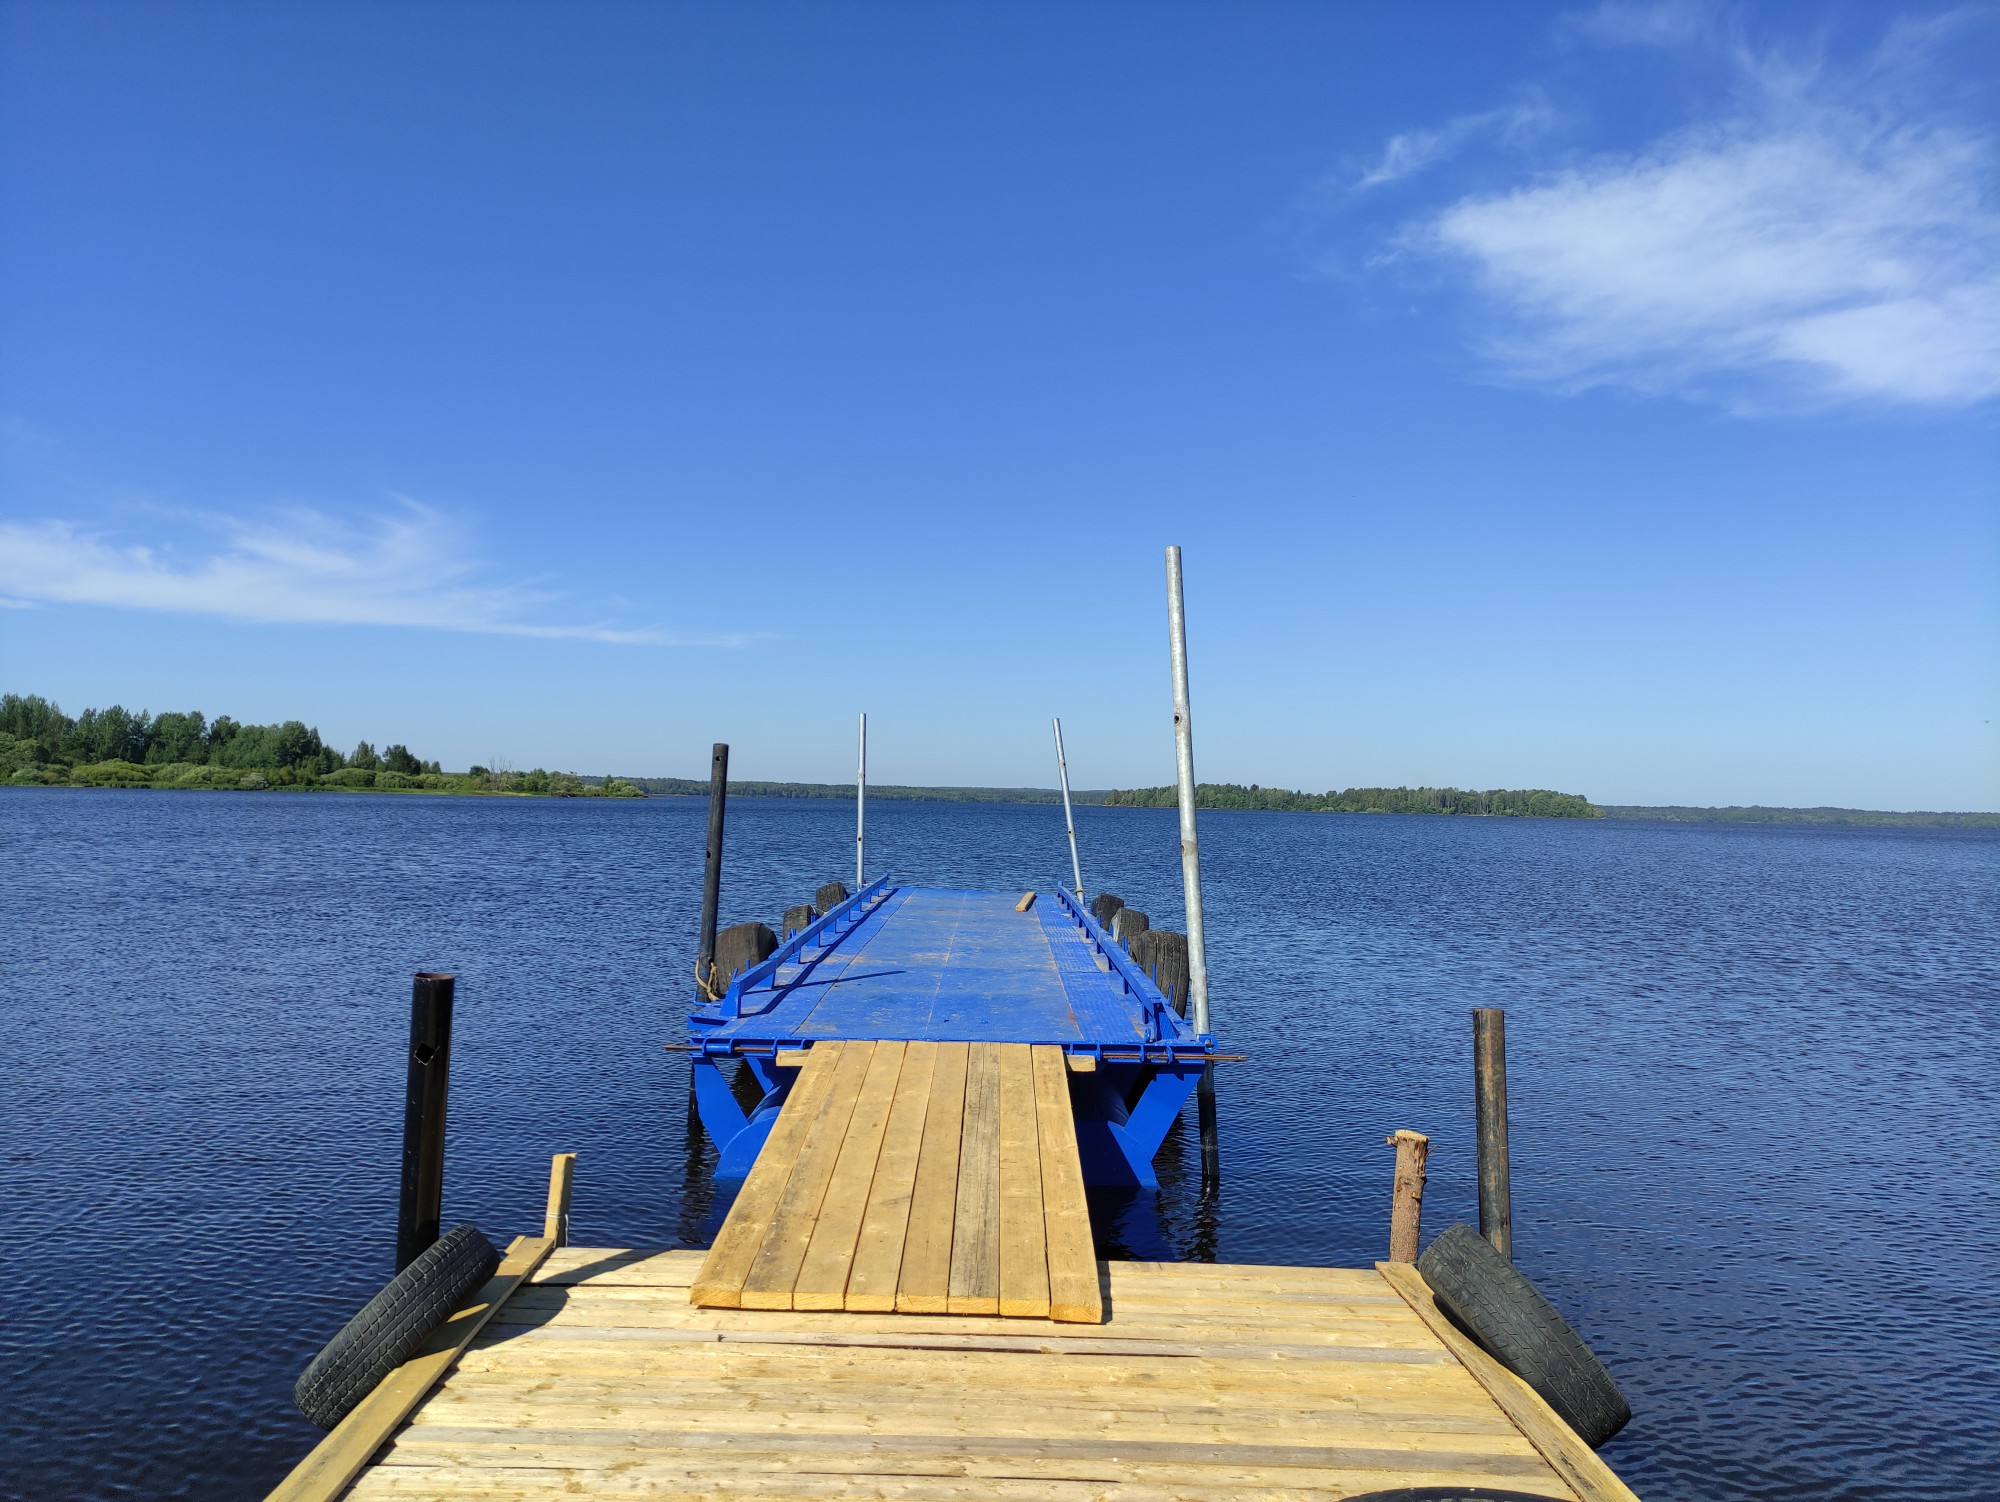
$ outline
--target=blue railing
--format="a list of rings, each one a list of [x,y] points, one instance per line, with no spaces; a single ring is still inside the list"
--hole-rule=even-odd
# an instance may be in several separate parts
[[[806,948],[819,942],[821,934],[832,932],[822,947],[830,948],[862,921],[873,909],[876,899],[885,898],[890,888],[888,876],[879,878],[794,935],[767,959],[743,971],[730,983],[719,1005],[724,1019],[741,1018],[744,993],[772,980],[783,965],[793,962]]]
[[[1087,939],[1128,991],[1139,998],[1146,1012],[1146,1041],[1153,1042],[1195,1041],[1197,1037],[1186,1022],[1174,1010],[1157,985],[1122,945],[1109,935],[1069,892],[1058,885],[1056,893],[1065,911],[1082,928]]]

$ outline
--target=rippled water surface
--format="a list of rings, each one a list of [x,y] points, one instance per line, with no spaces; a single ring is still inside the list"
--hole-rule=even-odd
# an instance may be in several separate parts
[[[1168,1139],[1159,1194],[1098,1201],[1100,1243],[1133,1255],[1359,1265],[1383,1253],[1391,1163],[1385,1132],[1404,1125],[1433,1135],[1427,1230],[1473,1215],[1469,1008],[1508,1008],[1517,1258],[1606,1360],[1637,1414],[1605,1454],[1650,1502],[1992,1499],[2000,1466],[1995,1248],[2000,1246],[2000,840],[1987,834],[1215,813],[1202,823],[1217,1033],[1251,1061],[1222,1067],[1220,1199],[1199,1202],[1192,1126]],[[0,1298],[0,1496],[259,1498],[318,1435],[290,1408],[289,1387],[306,1359],[391,1272],[409,973],[434,967],[459,974],[445,1211],[501,1235],[538,1225],[550,1152],[580,1153],[572,1235],[584,1244],[704,1244],[718,1215],[686,1116],[686,1062],[659,1045],[678,1036],[691,974],[705,811],[697,801],[607,802],[0,789],[0,1142],[7,1164]],[[1006,889],[1049,885],[1067,863],[1059,813],[1045,807],[878,803],[871,811],[871,857],[902,880]],[[766,919],[852,867],[849,807],[744,799],[731,806],[724,920]],[[1080,809],[1087,880],[1180,927],[1175,825],[1166,811]]]

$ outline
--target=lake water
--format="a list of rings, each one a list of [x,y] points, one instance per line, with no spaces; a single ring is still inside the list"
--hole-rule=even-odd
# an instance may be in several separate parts
[[[1395,1127],[1433,1136],[1426,1232],[1474,1217],[1469,1008],[1507,1008],[1517,1258],[1625,1386],[1637,1417],[1604,1453],[1649,1502],[1992,1499],[2000,1489],[1999,1290],[1993,1260],[2000,1243],[2000,838],[1984,833],[1217,813],[1202,821],[1216,1032],[1250,1062],[1219,1067],[1221,1195],[1202,1205],[1191,1121],[1167,1142],[1158,1193],[1098,1199],[1099,1244],[1129,1255],[1365,1266],[1384,1251]],[[0,1279],[0,1496],[259,1498],[317,1438],[288,1400],[304,1361],[392,1272],[409,974],[423,968],[459,974],[445,1211],[500,1238],[538,1226],[550,1152],[579,1152],[573,1238],[584,1244],[706,1244],[716,1220],[704,1142],[688,1133],[686,1059],[665,1051],[687,1011],[705,819],[703,804],[0,789],[0,1146],[7,1163]],[[1068,867],[1059,809],[881,802],[871,807],[871,871],[929,884],[1046,888]],[[852,867],[852,810],[845,805],[743,800],[731,805],[723,919],[765,919]],[[1172,812],[1079,809],[1086,882],[1181,927]]]

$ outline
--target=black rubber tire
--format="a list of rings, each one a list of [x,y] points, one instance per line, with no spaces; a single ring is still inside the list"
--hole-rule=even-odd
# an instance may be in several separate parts
[[[1188,1003],[1188,950],[1185,936],[1176,932],[1149,928],[1134,939],[1130,949],[1134,959],[1149,974],[1178,1015],[1185,1017]]]
[[[813,905],[818,916],[824,916],[849,898],[850,894],[842,882],[832,881],[819,887],[816,891]]]
[[[779,946],[777,937],[768,926],[759,922],[732,925],[717,934],[714,964],[718,979],[717,990],[724,988],[740,973],[768,958]]]
[[[1090,912],[1099,926],[1109,931],[1117,911],[1125,906],[1123,899],[1109,893],[1100,892],[1090,903]]]
[[[329,1431],[395,1368],[409,1358],[429,1335],[491,1277],[500,1260],[495,1250],[473,1224],[465,1223],[448,1232],[401,1271],[350,1320],[306,1367],[295,1385],[294,1399],[302,1414]]]
[[[1346,1502],[1550,1502],[1545,1494],[1532,1494],[1511,1490],[1501,1490],[1481,1487],[1448,1485],[1396,1489],[1351,1496]]]
[[[809,926],[815,920],[816,914],[811,904],[799,904],[787,908],[782,919],[782,939],[788,940],[796,933]]]
[[[1598,1359],[1527,1278],[1468,1225],[1459,1222],[1432,1240],[1416,1264],[1442,1310],[1479,1344],[1529,1384],[1581,1438],[1595,1449],[1616,1434],[1632,1417],[1628,1402]]]
[[[1129,951],[1134,940],[1149,929],[1149,916],[1140,910],[1126,906],[1120,908],[1114,918],[1112,933],[1114,939]]]

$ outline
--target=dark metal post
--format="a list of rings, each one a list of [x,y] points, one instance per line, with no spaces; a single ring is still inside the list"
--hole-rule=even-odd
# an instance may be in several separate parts
[[[399,1271],[440,1238],[447,1091],[455,977],[450,974],[419,973],[414,976],[406,1086],[406,1106],[396,1263]]]
[[[1197,1087],[1197,1106],[1203,1197],[1213,1199],[1219,1191],[1219,1146],[1215,1090],[1213,1082],[1213,1064],[1204,1066],[1202,1077]]]
[[[1511,1221],[1504,1013],[1501,1009],[1480,1008],[1473,1011],[1474,1033],[1478,1194],[1481,1233],[1501,1255],[1511,1260]]]
[[[705,988],[711,979],[715,953],[723,847],[729,747],[726,743],[715,743],[712,748],[704,890],[697,960],[697,979]]]

